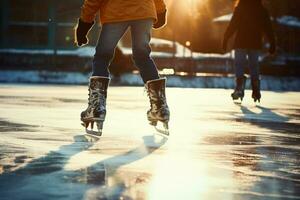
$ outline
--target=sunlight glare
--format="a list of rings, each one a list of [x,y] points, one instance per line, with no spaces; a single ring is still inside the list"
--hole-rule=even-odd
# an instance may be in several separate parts
[[[234,187],[234,183],[232,183],[232,172],[224,173],[221,174],[218,168],[213,167],[213,159],[209,157],[199,160],[192,147],[188,145],[192,143],[193,138],[184,138],[175,136],[170,138],[167,144],[168,150],[164,156],[160,160],[157,164],[153,178],[149,185],[148,199],[158,200],[163,199],[187,199],[191,200],[206,199],[210,197],[214,197],[226,199],[222,193],[218,192],[218,190],[227,190],[220,185],[226,185],[226,187]]]

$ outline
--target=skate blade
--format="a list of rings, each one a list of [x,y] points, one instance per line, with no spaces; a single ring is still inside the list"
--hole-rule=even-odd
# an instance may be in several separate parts
[[[234,100],[233,103],[237,105],[241,105],[242,103],[242,101]]]
[[[164,137],[168,137],[170,134],[168,124],[167,122],[157,122],[156,125],[153,125],[156,131],[156,134],[160,135]]]
[[[102,135],[102,131],[97,131],[86,129],[86,134],[91,136],[100,138]]]
[[[100,140],[100,138],[86,133],[83,137],[84,137],[86,142],[94,143]]]
[[[254,103],[259,104],[260,104],[260,99],[254,99]]]
[[[232,97],[233,102],[236,103],[242,103],[244,97]]]
[[[239,99],[235,99],[233,100],[234,104],[241,105],[243,101],[243,98],[240,98],[240,101]]]
[[[98,139],[102,136],[103,122],[104,121],[92,121],[88,122],[85,122],[81,124],[85,127],[85,131],[88,137],[89,136],[90,136],[94,138],[98,138]],[[94,124],[95,122],[97,126],[97,130],[94,130]],[[89,126],[90,124],[90,128],[89,130]]]
[[[240,97],[232,97],[233,101],[238,100],[239,100]]]

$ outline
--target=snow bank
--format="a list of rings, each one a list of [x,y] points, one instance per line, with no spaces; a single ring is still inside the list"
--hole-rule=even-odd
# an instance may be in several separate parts
[[[0,49],[0,53],[7,53],[24,54],[34,54],[51,55],[55,55],[53,54],[60,55],[78,56],[81,57],[93,57],[95,53],[95,49],[96,48],[87,46],[88,47],[84,47],[71,50],[56,50],[56,52],[52,49]]]
[[[224,88],[228,89],[230,88],[234,88],[235,85],[233,77],[223,77],[217,76],[211,75],[213,76],[184,77],[186,76],[168,76],[168,83],[167,83],[169,87],[195,88]],[[262,79],[261,86],[263,90],[287,91],[300,91],[300,79],[295,77],[279,77],[263,76]],[[126,74],[122,76],[120,81],[122,85],[138,85],[142,86],[143,84],[142,80],[139,75],[133,74]],[[247,88],[250,89],[250,81],[248,78],[247,84]]]
[[[78,72],[61,72],[39,71],[19,71],[1,70],[0,73],[0,82],[9,83],[50,83],[57,84],[55,83],[70,84],[83,84],[87,83],[88,77],[89,76]]]
[[[89,74],[84,74],[77,72],[60,72],[38,71],[20,71],[0,70],[0,82],[9,83],[39,83],[62,84],[87,84],[88,80]],[[233,77],[225,77],[212,75],[210,76],[200,76],[196,77],[180,76],[168,76],[168,86],[171,87],[194,88],[234,88],[234,81]],[[262,89],[265,90],[288,91],[300,91],[300,79],[295,77],[277,77],[264,76],[262,79]],[[143,86],[142,80],[138,74],[125,74],[120,77],[120,81],[118,84],[122,85],[131,86]],[[247,88],[250,88],[250,81],[248,80],[247,84]]]

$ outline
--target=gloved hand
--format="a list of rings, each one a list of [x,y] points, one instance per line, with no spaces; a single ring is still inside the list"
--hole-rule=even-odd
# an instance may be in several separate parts
[[[156,29],[160,28],[164,26],[166,22],[166,16],[167,10],[163,11],[165,12],[159,13],[157,15],[157,19],[156,23],[153,24],[153,28]]]
[[[88,43],[88,40],[87,35],[89,31],[92,27],[94,23],[95,22],[89,23],[84,22],[80,19],[79,18],[75,33],[75,42],[77,45],[78,46],[82,46]]]
[[[271,44],[269,48],[269,52],[272,56],[273,55],[276,53],[276,47],[275,43],[271,43]]]

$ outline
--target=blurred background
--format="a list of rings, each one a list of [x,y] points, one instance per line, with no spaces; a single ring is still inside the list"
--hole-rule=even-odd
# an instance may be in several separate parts
[[[0,27],[0,82],[41,83],[72,84],[86,84],[91,70],[91,62],[94,54],[94,50],[101,27],[98,22],[89,34],[90,44],[82,48],[74,46],[74,27],[80,14],[80,10],[83,0],[0,0]],[[222,53],[221,46],[224,32],[231,18],[235,0],[166,0],[168,11],[168,23],[165,28],[153,31],[153,37],[151,41],[152,55],[162,75],[169,77],[169,86],[180,87],[200,87],[223,88],[233,88],[233,51]],[[278,54],[271,58],[267,53],[267,42],[260,58],[261,72],[263,76],[262,88],[266,90],[300,90],[300,0],[267,0],[263,2],[271,14],[278,42]],[[131,59],[131,49],[130,32],[129,30],[117,46],[115,59],[110,68],[113,78],[113,84],[120,85],[143,85],[138,73]]]

